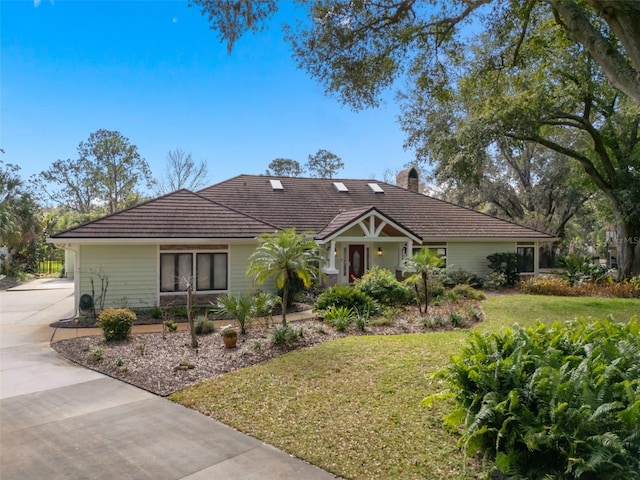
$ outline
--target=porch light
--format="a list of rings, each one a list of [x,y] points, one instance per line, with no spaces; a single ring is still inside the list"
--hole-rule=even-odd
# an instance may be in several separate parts
[[[337,256],[338,254],[337,249],[334,249],[334,256]]]
[[[381,256],[383,255],[383,251],[382,251],[381,247],[378,247],[377,252],[377,256]]]

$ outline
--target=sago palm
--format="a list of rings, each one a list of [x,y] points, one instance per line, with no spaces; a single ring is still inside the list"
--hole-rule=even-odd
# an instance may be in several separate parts
[[[282,309],[283,313],[282,324],[286,327],[286,311],[291,280],[296,277],[302,281],[305,287],[309,287],[319,271],[319,263],[322,259],[318,245],[311,237],[309,233],[297,234],[295,229],[287,229],[274,234],[264,234],[259,237],[259,245],[249,259],[249,265],[247,275],[252,276],[255,283],[262,284],[269,278],[273,278],[277,287],[282,290]]]

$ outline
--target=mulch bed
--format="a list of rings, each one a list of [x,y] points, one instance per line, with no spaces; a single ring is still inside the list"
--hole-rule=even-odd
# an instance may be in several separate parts
[[[220,334],[198,335],[198,348],[192,348],[190,334],[186,331],[157,333],[133,334],[127,340],[118,342],[106,342],[102,336],[92,336],[63,340],[52,344],[52,348],[65,357],[79,364],[142,388],[159,395],[164,396],[205,380],[215,378],[228,372],[260,363],[290,351],[311,346],[334,339],[350,335],[383,335],[407,333],[422,333],[430,331],[452,329],[450,323],[427,328],[419,321],[420,316],[415,308],[408,308],[391,321],[375,321],[362,332],[351,326],[344,332],[340,332],[318,319],[303,320],[289,323],[297,333],[297,342],[287,346],[273,345],[273,326],[253,324],[246,335],[239,335],[237,348],[225,348]],[[468,302],[463,305],[480,310],[479,302]],[[444,306],[442,312],[458,307]]]

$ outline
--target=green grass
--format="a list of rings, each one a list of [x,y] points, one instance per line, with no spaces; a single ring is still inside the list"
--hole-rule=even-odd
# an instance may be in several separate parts
[[[567,297],[516,294],[510,295],[494,296],[482,302],[482,307],[488,319],[478,327],[482,329],[497,329],[511,325],[516,322],[523,326],[532,326],[537,319],[546,323],[569,320],[580,317],[604,318],[611,313],[616,321],[625,321],[635,315],[640,315],[640,299],[632,299],[585,297]]]
[[[429,378],[429,374],[442,368],[468,336],[467,330],[410,335],[349,337],[284,355],[264,364],[237,371],[174,394],[171,399],[204,413],[342,477],[358,479],[471,478],[475,472],[472,465],[465,468],[463,455],[456,446],[457,436],[444,428],[441,420],[450,404],[442,403],[428,409],[419,403],[424,397],[441,390],[442,385]],[[488,319],[479,328],[498,329],[516,321],[526,326],[538,319],[548,321],[570,319],[580,315],[603,317],[610,313],[622,321],[640,312],[640,300],[547,297],[520,295],[495,296],[482,303]]]

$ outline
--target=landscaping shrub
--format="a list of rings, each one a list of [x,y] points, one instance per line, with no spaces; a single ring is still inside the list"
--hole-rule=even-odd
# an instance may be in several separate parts
[[[133,325],[136,319],[136,315],[132,310],[125,308],[109,308],[102,311],[98,317],[98,324],[103,331],[104,336],[107,341],[114,341],[125,340],[130,334]]]
[[[454,328],[458,328],[464,325],[465,321],[465,317],[463,313],[459,312],[451,312],[449,315],[449,320],[452,325]]]
[[[356,326],[359,331],[364,332],[368,323],[369,323],[369,312],[363,312],[355,311],[354,314],[354,322]]]
[[[483,292],[474,288],[469,285],[463,284],[459,284],[452,288],[452,292],[463,298],[474,300],[483,300],[486,298]]]
[[[169,308],[169,315],[180,318],[187,318],[188,314],[186,306],[173,306]]]
[[[429,299],[433,299],[439,297],[444,293],[445,289],[444,285],[441,279],[432,277],[428,279],[427,283],[427,287],[429,296]]]
[[[515,286],[519,279],[518,270],[518,258],[516,253],[512,252],[497,252],[486,257],[489,261],[489,267],[492,271],[505,275],[505,286],[510,287]]]
[[[451,302],[455,302],[462,299],[463,297],[458,291],[451,289],[449,290],[448,290],[442,295],[441,299],[447,301]]]
[[[494,271],[488,274],[485,278],[482,283],[483,288],[490,290],[498,290],[504,288],[506,285],[506,275],[502,273]]]
[[[585,282],[599,283],[604,282],[609,278],[607,265],[596,264],[592,263],[591,257],[587,255],[569,254],[565,258],[558,261],[564,269],[566,277],[570,285],[573,286]]]
[[[292,345],[298,342],[299,338],[298,334],[288,325],[286,326],[278,326],[273,328],[271,340],[272,343],[277,346],[283,346]]]
[[[163,322],[164,327],[170,332],[174,332],[177,331],[178,327],[177,323],[176,323],[172,320],[167,320]]]
[[[558,278],[529,277],[531,278],[523,279],[518,285],[518,289],[524,293],[544,295],[565,296],[575,296],[575,293],[570,286],[567,280]]]
[[[342,306],[360,311],[367,311],[371,314],[379,312],[379,305],[370,296],[358,289],[345,285],[336,285],[324,291],[318,296],[314,305],[313,310],[317,312],[322,317],[326,309],[332,306]]]
[[[210,334],[215,332],[215,325],[214,321],[210,320],[205,316],[197,316],[195,323],[195,332],[200,335],[205,334]]]
[[[354,309],[344,306],[335,306],[335,305],[327,308],[324,313],[324,321],[328,324],[333,326],[337,330],[341,332],[345,331],[352,322],[354,317]]]
[[[446,322],[445,318],[441,315],[436,315],[434,316],[430,316],[420,317],[419,321],[422,327],[426,329],[431,329],[442,328]]]
[[[456,270],[448,270],[445,277],[443,279],[443,283],[445,286],[452,287],[459,284],[465,284],[474,286],[480,286],[482,282],[480,278],[477,274],[460,269]]]
[[[162,310],[158,307],[153,307],[149,312],[149,316],[154,319],[160,319],[162,316]]]
[[[368,271],[359,279],[355,281],[354,286],[362,291],[381,304],[390,305],[405,305],[412,300],[412,291],[410,287],[404,283],[398,281],[394,273],[387,269],[376,266]]]
[[[629,281],[625,280],[620,282],[609,281],[605,283],[599,283],[587,282],[570,286],[568,280],[561,278],[549,278],[533,277],[522,281],[518,284],[518,288],[525,293],[532,294],[562,296],[584,296],[603,297],[634,298],[640,296],[640,287],[633,280]]]
[[[456,407],[446,418],[447,424],[464,427],[461,442],[469,454],[482,453],[491,467],[512,478],[598,480],[637,478],[640,471],[640,336],[640,324],[635,316],[626,324],[617,324],[611,319],[588,323],[585,319],[548,326],[541,323],[526,329],[516,325],[499,333],[474,333],[460,354],[453,357],[448,367],[436,374],[450,387],[445,393],[425,398],[427,406],[441,397],[455,397]]]
[[[631,281],[626,280],[619,282],[615,282],[611,280],[604,283],[600,283],[588,282],[582,283],[574,287],[574,289],[577,293],[578,296],[593,296],[608,297],[629,298],[640,297],[640,287]]]

